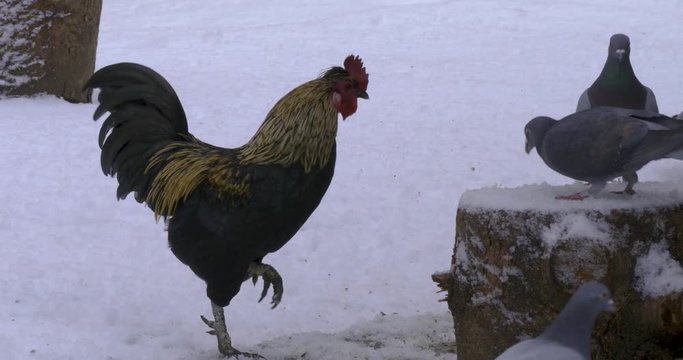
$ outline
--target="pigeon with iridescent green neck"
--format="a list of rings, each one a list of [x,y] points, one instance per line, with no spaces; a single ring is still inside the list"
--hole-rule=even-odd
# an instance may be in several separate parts
[[[581,95],[577,105],[576,112],[600,106],[611,106],[632,109],[659,112],[655,96],[652,90],[641,83],[636,77],[630,61],[630,42],[629,37],[623,34],[615,34],[610,39],[607,59],[601,73],[592,85]]]

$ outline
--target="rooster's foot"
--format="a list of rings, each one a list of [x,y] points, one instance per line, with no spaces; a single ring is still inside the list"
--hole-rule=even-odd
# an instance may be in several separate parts
[[[247,274],[247,280],[250,276],[254,285],[255,285],[259,276],[262,277],[264,283],[259,302],[261,302],[265,297],[271,285],[273,286],[273,292],[271,304],[273,309],[280,303],[283,293],[283,282],[281,277],[275,268],[270,265],[258,262],[252,262],[249,266]]]
[[[212,302],[212,309],[215,321],[209,320],[203,316],[199,316],[203,322],[212,329],[212,330],[206,332],[217,337],[219,352],[227,358],[242,359],[265,359],[263,356],[251,353],[246,353],[239,351],[232,346],[230,337],[227,330],[223,308],[217,305]]]

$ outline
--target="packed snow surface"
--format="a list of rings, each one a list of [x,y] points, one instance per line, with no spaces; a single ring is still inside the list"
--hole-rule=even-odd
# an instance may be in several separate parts
[[[459,203],[460,207],[474,210],[479,209],[501,209],[517,211],[531,210],[553,212],[570,212],[575,210],[596,211],[608,211],[616,209],[644,209],[656,207],[674,206],[683,203],[683,182],[664,182],[642,182],[635,185],[636,194],[632,196],[613,193],[624,190],[625,183],[619,182],[609,183],[603,191],[594,197],[590,197],[580,201],[562,200],[555,200],[556,196],[568,195],[587,190],[589,185],[578,182],[567,185],[551,185],[546,183],[511,187],[492,186],[466,191],[462,194]],[[579,226],[582,230],[585,226]]]
[[[220,1],[104,0],[96,67],[123,61],[141,62],[166,76],[183,102],[193,135],[214,145],[236,147],[248,140],[272,105],[286,92],[353,53],[362,56],[370,74],[369,101],[359,100],[358,112],[339,125],[336,177],[321,205],[290,243],[265,259],[282,273],[285,291],[282,303],[274,310],[256,302],[261,289],[247,284],[226,311],[233,342],[242,350],[261,351],[272,360],[322,354],[331,359],[410,359],[455,358],[443,351],[445,341],[453,341],[449,315],[429,274],[450,266],[457,201],[466,190],[484,187],[514,187],[535,183],[566,184],[573,182],[547,168],[536,154],[524,154],[523,125],[537,114],[559,118],[572,112],[582,91],[591,84],[602,68],[610,35],[621,31],[631,36],[631,59],[639,80],[655,91],[662,113],[676,114],[682,111],[683,68],[680,64],[680,18],[683,2],[626,0],[551,2],[528,0],[515,2],[480,0],[444,1],[388,0]],[[103,176],[99,167],[98,124],[90,120],[95,105],[67,103],[52,97],[0,100],[2,139],[0,143],[0,347],[3,359],[218,359],[215,342],[198,316],[211,314],[204,284],[170,254],[162,224],[155,224],[151,211],[131,199],[115,201],[116,181]],[[668,159],[650,164],[639,174],[644,181],[681,182],[683,163]],[[556,207],[553,191],[536,188],[525,206]],[[655,184],[636,184],[639,194],[626,202],[667,191]],[[369,334],[368,347],[359,345],[360,334]],[[398,318],[375,321],[382,312]]]

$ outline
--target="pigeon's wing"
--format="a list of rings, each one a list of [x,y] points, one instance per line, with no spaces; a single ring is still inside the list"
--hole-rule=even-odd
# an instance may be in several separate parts
[[[581,95],[578,101],[577,107],[576,108],[576,112],[589,109],[591,108],[591,103],[588,94],[588,90],[585,90]]]
[[[618,137],[614,140],[618,140],[618,146],[622,155],[624,155],[636,149],[646,138],[649,132],[648,122],[644,121],[629,121],[621,123],[623,124],[619,127],[615,127],[613,135]]]
[[[646,97],[645,110],[651,111],[654,112],[659,112],[655,96],[653,91],[648,87],[644,86],[646,91]]]
[[[534,339],[526,340],[516,344],[497,357],[496,360],[545,360],[549,359],[558,360],[589,360],[578,351],[561,345],[555,342],[541,339],[540,337]]]

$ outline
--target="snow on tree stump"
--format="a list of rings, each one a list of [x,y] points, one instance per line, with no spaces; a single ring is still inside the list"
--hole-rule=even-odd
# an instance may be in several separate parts
[[[456,220],[456,235],[451,271],[434,275],[434,280],[448,290],[447,301],[455,322],[456,347],[459,360],[493,359],[511,345],[525,338],[537,336],[556,316],[578,285],[588,280],[600,280],[610,287],[618,309],[616,313],[599,315],[593,334],[593,359],[674,359],[683,355],[683,185],[655,183],[641,183],[636,186],[637,195],[631,196],[607,193],[582,201],[555,200],[554,196],[570,194],[586,187],[580,184],[558,187],[547,185],[531,185],[513,189],[489,188],[465,192],[460,200]],[[621,190],[624,184],[611,184],[607,190]]]
[[[72,102],[89,102],[91,92],[81,89],[88,78],[93,74],[94,68],[102,0],[4,0],[0,9],[0,94],[10,96],[23,96],[44,93],[53,94]]]

